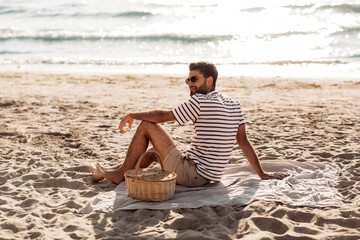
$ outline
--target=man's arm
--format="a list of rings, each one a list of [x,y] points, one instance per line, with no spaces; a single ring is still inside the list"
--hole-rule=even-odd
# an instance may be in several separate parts
[[[271,179],[282,179],[289,175],[279,173],[269,174],[264,171],[261,165],[257,155],[252,145],[248,140],[245,128],[245,124],[243,124],[239,126],[236,138],[236,140],[239,146],[242,150],[245,156],[253,168],[260,178],[264,180]]]
[[[119,127],[122,133],[125,133],[124,126],[128,123],[130,129],[134,120],[142,120],[154,123],[162,123],[171,121],[175,121],[175,118],[171,111],[153,110],[155,111],[143,112],[131,113],[125,116],[121,121]]]

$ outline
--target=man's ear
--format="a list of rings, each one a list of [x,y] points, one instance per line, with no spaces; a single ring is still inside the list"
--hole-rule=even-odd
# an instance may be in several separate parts
[[[208,78],[207,85],[209,88],[212,88],[213,84],[213,77],[211,76]]]

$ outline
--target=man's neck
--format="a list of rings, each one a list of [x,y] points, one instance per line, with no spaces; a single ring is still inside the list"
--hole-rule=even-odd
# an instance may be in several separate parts
[[[206,93],[207,94],[208,94],[215,91],[215,88],[212,88],[211,90]]]

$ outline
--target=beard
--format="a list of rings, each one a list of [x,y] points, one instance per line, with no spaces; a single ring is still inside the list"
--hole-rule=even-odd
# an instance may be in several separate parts
[[[205,95],[207,93],[208,89],[206,83],[206,81],[199,87],[194,86],[190,88],[190,96],[192,96],[197,93],[203,94]]]

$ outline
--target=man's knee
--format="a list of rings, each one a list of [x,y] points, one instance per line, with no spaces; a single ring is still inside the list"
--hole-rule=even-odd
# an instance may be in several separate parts
[[[140,123],[138,128],[148,128],[153,127],[157,125],[156,123],[148,122],[150,121],[142,120],[144,121],[140,121],[142,122]]]
[[[145,133],[150,132],[148,131],[154,128],[158,126],[156,125],[158,124],[150,122],[142,120],[137,129],[138,132],[143,132]]]

